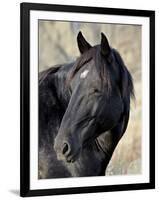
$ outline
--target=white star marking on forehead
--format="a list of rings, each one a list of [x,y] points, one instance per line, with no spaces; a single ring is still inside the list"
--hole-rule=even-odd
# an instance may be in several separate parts
[[[80,78],[84,79],[84,77],[85,79],[87,75],[89,71],[90,70],[86,70],[81,73]]]

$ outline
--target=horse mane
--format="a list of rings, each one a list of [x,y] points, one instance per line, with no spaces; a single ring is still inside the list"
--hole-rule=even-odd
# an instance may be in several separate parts
[[[124,62],[119,53],[116,49],[112,49],[114,55],[117,62],[119,66],[120,74],[120,89],[122,97],[125,98],[129,96],[129,97],[133,97],[133,98],[135,97],[134,92],[133,80],[132,77],[124,63]]]
[[[122,99],[123,99],[124,107],[123,116],[122,114],[123,125],[121,129],[121,134],[123,134],[126,130],[129,118],[130,106],[130,100],[131,98],[135,98],[134,91],[133,80],[131,75],[125,65],[119,53],[116,49],[113,49],[113,53],[117,63],[118,63],[120,72],[120,76],[119,87]]]
[[[46,79],[48,75],[52,73],[56,73],[60,68],[62,65],[56,65],[52,67],[39,73],[39,85]]]

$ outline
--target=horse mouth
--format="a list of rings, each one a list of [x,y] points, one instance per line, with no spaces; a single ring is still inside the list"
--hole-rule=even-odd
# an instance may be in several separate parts
[[[80,153],[81,150],[80,149],[75,153],[73,153],[68,155],[64,155],[60,153],[57,153],[57,159],[62,161],[66,161],[68,163],[73,163],[78,160]]]
[[[55,137],[54,149],[56,153],[58,161],[59,160],[64,161],[68,163],[73,163],[78,160],[79,157],[81,153],[83,146],[80,142],[79,140],[75,145],[75,138],[74,140],[73,136],[67,137],[66,136],[64,137],[59,134],[58,135],[56,139]],[[85,125],[86,128],[88,125],[88,128],[92,127],[92,125],[94,121],[95,117],[91,117],[87,122]],[[64,133],[63,129],[60,133]],[[81,123],[81,121],[77,123]]]
[[[76,152],[78,153],[65,157],[65,158],[68,163],[73,163],[77,160],[78,160],[80,153],[81,152]]]

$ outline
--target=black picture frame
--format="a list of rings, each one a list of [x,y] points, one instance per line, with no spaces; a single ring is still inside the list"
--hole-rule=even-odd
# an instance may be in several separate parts
[[[115,8],[89,7],[78,6],[64,5],[59,5],[27,3],[21,3],[20,7],[21,43],[21,53],[20,57],[21,59],[20,63],[21,71],[20,91],[21,95],[20,120],[21,118],[20,127],[21,136],[20,145],[20,195],[23,197],[31,196],[48,195],[70,194],[81,193],[91,193],[100,192],[115,191],[132,190],[147,189],[151,189],[155,188],[155,11],[143,10],[119,9]],[[30,187],[30,121],[29,123],[30,116],[30,37],[29,33],[30,29],[30,10],[49,11],[69,12],[84,13],[88,13],[99,14],[131,16],[148,17],[150,21],[150,31],[149,35],[150,45],[150,72],[149,76],[150,80],[150,118],[149,116],[150,124],[150,139],[149,143],[150,147],[150,161],[149,165],[150,169],[150,179],[148,183],[125,184],[119,185],[109,185],[85,187],[64,188],[54,189],[56,188],[49,189],[45,189],[31,190]]]

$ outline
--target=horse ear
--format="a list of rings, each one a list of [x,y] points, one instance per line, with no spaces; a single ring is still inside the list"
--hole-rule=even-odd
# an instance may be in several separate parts
[[[92,46],[86,41],[81,32],[79,32],[77,38],[78,47],[81,54],[82,54],[91,48]]]
[[[105,33],[101,33],[101,53],[103,56],[107,56],[108,57],[110,53],[111,49],[109,45],[108,41],[105,35],[103,34]]]

